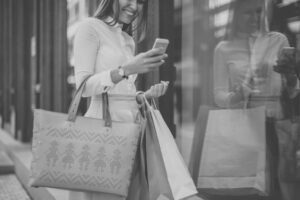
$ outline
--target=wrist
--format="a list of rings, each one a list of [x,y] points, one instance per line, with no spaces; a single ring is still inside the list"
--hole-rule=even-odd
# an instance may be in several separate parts
[[[110,71],[110,73],[111,79],[114,84],[117,84],[119,82],[123,79],[119,74],[118,69],[114,69]]]
[[[136,94],[136,100],[138,104],[143,104],[144,103],[145,93],[141,91],[138,91]]]
[[[123,79],[125,79],[123,78],[128,79],[128,74],[127,74],[125,69],[123,68],[125,67],[119,66],[118,69],[118,73]]]
[[[126,64],[121,66],[124,71],[125,76],[129,76],[129,75],[133,74],[130,69],[130,67]]]

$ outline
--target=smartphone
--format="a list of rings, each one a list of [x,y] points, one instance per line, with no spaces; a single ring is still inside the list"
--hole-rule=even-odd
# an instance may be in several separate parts
[[[294,73],[294,69],[289,64],[287,68],[287,64],[295,59],[296,59],[296,49],[293,47],[285,47],[280,51],[279,56],[277,62],[277,64],[273,66],[274,71],[283,74],[290,73]]]
[[[281,51],[279,56],[279,60],[287,58],[291,58],[294,59],[295,57],[296,49],[293,47],[284,47]]]
[[[163,53],[165,53],[169,44],[169,40],[167,39],[160,38],[156,38],[156,39],[155,41],[152,49],[158,48],[162,48],[164,49]]]

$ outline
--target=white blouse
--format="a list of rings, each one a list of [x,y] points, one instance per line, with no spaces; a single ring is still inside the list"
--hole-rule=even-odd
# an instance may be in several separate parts
[[[241,87],[249,69],[254,67],[258,67],[263,64],[268,66],[267,71],[267,78],[263,84],[259,85],[259,89],[260,93],[253,95],[251,95],[253,100],[250,99],[250,103],[251,107],[260,106],[266,106],[267,110],[267,116],[279,118],[281,117],[281,107],[279,101],[282,85],[282,80],[281,75],[273,70],[273,67],[276,63],[278,55],[283,47],[289,46],[288,40],[283,34],[275,32],[269,32],[271,33],[261,34],[254,37],[241,37],[228,41],[223,41],[215,48],[214,63],[214,91],[215,101],[218,106],[226,108],[242,108],[245,102],[243,98],[240,99],[235,97],[237,88]]]
[[[102,118],[102,107],[101,94],[107,86],[110,88],[108,92],[110,97],[118,97],[109,99],[111,118],[116,121],[132,121],[136,116],[138,111],[137,104],[135,100],[136,88],[134,83],[136,79],[137,75],[130,75],[128,79],[124,79],[116,84],[113,83],[111,79],[110,71],[125,63],[130,59],[134,57],[135,49],[135,44],[133,38],[126,33],[122,31],[122,25],[118,24],[111,26],[96,18],[88,18],[79,25],[74,42],[75,74],[76,84],[77,88],[86,76],[92,75],[87,82],[82,96],[91,97],[91,103],[85,116],[95,118]],[[112,19],[109,17],[108,21]]]
[[[88,75],[94,74],[87,82],[84,92],[84,96],[93,96],[101,94],[105,86],[111,87],[108,93],[115,94],[130,94],[134,95],[136,93],[136,89],[134,83],[137,75],[131,75],[128,80],[123,80],[117,84],[114,84],[111,79],[110,72],[111,70],[116,69],[134,56],[135,50],[135,44],[133,38],[126,33],[122,31],[122,25],[118,24],[111,26],[108,25],[104,22],[96,18],[86,18],[80,25],[76,34],[74,42],[75,73],[75,75],[77,88],[83,80]]]

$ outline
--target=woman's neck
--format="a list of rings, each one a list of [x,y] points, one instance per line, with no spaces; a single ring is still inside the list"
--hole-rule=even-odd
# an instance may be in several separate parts
[[[257,37],[261,34],[260,33],[259,31],[251,32],[253,33],[239,31],[236,33],[236,37],[241,38]]]

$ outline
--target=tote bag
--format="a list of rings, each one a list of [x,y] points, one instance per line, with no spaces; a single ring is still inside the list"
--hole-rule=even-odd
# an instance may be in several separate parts
[[[47,111],[38,109],[34,111],[34,118],[33,141],[32,147],[33,159],[31,165],[31,176],[29,184],[34,187],[49,187],[73,190],[101,192],[116,194],[123,196],[127,196],[132,171],[137,147],[138,140],[140,135],[141,127],[139,123],[118,122],[112,121],[110,117],[107,93],[103,93],[103,119],[98,119],[76,116],[78,107],[87,78],[77,90],[70,107],[68,114]]]
[[[232,195],[239,194],[256,194],[267,195],[268,191],[266,180],[266,146],[265,123],[265,107],[256,107],[258,108],[244,109],[209,110],[209,113],[200,163],[200,168],[198,176],[197,186],[200,190],[204,190],[218,194],[228,194]]]

